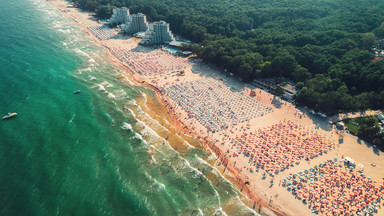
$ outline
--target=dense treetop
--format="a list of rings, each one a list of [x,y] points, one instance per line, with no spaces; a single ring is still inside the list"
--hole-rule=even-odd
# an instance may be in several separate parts
[[[170,23],[172,31],[200,44],[189,46],[205,61],[216,65],[240,76],[244,81],[249,82],[255,78],[268,77],[286,77],[295,80],[301,90],[297,97],[298,102],[312,107],[316,110],[331,113],[371,108],[384,108],[384,61],[372,62],[373,57],[370,48],[377,43],[379,38],[384,38],[384,0],[357,0],[353,1],[335,0],[182,0],[73,0],[76,6],[95,12],[99,18],[109,18],[112,8],[126,6],[133,13],[141,12],[146,14],[150,20],[164,20]]]

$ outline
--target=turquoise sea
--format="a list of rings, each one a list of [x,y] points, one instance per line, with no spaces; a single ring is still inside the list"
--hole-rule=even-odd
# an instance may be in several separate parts
[[[145,106],[149,100],[152,107],[159,106],[158,101],[153,100],[155,94],[146,88],[126,84],[114,78],[122,72],[107,61],[108,57],[104,49],[92,43],[78,27],[56,10],[52,9],[45,0],[0,0],[0,116],[16,111],[18,116],[12,119],[0,121],[0,215],[194,215],[256,215],[255,211],[248,207],[247,200],[216,168],[217,162],[215,155],[204,150],[200,144],[177,134],[160,113],[151,112],[151,107]],[[80,94],[72,94],[77,89],[81,90]]]

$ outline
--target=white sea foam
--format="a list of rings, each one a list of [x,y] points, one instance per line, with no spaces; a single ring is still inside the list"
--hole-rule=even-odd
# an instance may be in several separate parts
[[[212,153],[208,156],[208,160],[216,160],[217,158],[216,154]]]
[[[106,114],[106,117],[107,115],[109,119],[113,121],[111,122],[114,122],[113,118],[107,113],[104,113]]]
[[[77,114],[74,114],[71,119],[70,119],[68,123],[71,123],[74,119],[76,115]]]
[[[126,96],[126,92],[123,90],[116,90],[118,91],[114,91],[115,95],[117,95],[117,97],[121,97]]]
[[[195,147],[189,144],[190,143],[184,140],[184,142],[182,142],[188,146],[188,149],[193,150],[191,149],[195,149]]]
[[[258,216],[260,215],[255,212],[255,211],[244,204],[239,197],[240,196],[236,196],[236,198],[239,202],[244,207],[242,211],[245,213],[243,214],[247,213],[251,213],[253,215]],[[275,214],[271,211],[272,214],[267,213],[267,215],[271,216],[275,216]],[[263,211],[264,213],[266,212],[264,211]]]
[[[146,124],[142,121],[137,119],[138,123],[137,121],[136,126],[141,128],[141,127],[145,128],[146,126]],[[142,132],[141,134],[143,134]]]
[[[128,108],[125,109],[129,112],[130,112],[130,114],[134,117],[132,118],[136,118],[136,116],[132,110]]]
[[[90,71],[88,72],[92,71],[92,68],[91,67],[87,67],[87,68],[80,69],[80,71],[85,72],[86,71]]]
[[[141,92],[142,97],[143,95],[144,100],[144,104],[148,103],[147,102],[147,97],[145,93],[143,92]]]
[[[215,188],[212,184],[211,181],[208,181],[210,185],[214,191],[216,196],[218,200],[218,204],[219,206],[221,205],[221,201],[220,196],[216,189]],[[210,164],[209,164],[204,160],[195,154],[195,158],[196,157],[198,162],[201,164],[207,165],[207,166],[211,167]]]
[[[212,166],[209,164],[204,160],[196,155],[199,161],[202,163],[208,164],[209,166],[213,168],[213,169],[217,175],[221,176],[221,177],[226,183],[231,184],[231,183],[228,179],[224,177],[220,171],[214,166]],[[217,156],[213,153],[212,153],[208,156],[207,160],[216,160],[217,158]]]
[[[90,57],[87,53],[86,53],[78,48],[75,48],[74,51],[79,54],[85,57],[91,58]]]
[[[159,191],[161,190],[165,190],[166,186],[163,184],[159,182],[155,179],[154,178],[154,183],[151,185],[155,186],[153,187]]]
[[[139,127],[140,133],[148,139],[146,140],[150,143],[154,142],[156,140],[161,140],[165,142],[166,142],[166,140],[158,135],[154,130],[149,127],[142,121],[137,119],[138,122],[137,122],[136,126]]]
[[[126,75],[122,75],[128,83],[130,85],[134,86],[135,85]]]
[[[125,123],[125,121],[121,127],[121,129],[129,131],[132,131],[132,127],[129,123]]]
[[[137,106],[137,104],[135,100],[133,99],[132,99],[128,101],[127,104],[128,105]]]
[[[208,164],[205,160],[204,161],[201,157],[197,156],[197,154],[195,154],[196,157],[198,162],[201,164],[207,165],[210,166],[210,164]]]
[[[197,215],[200,216],[204,216],[204,215],[201,209],[199,207],[197,210]]]
[[[103,83],[99,83],[102,85],[109,88],[109,87],[113,87],[113,85],[106,81],[101,82]]]
[[[64,29],[66,30],[62,29],[57,29],[57,31],[63,33],[63,34],[67,34],[71,33],[71,30],[69,29]]]
[[[223,211],[221,207],[218,209],[217,209],[213,215],[216,216],[227,216],[227,214]]]
[[[147,144],[147,143],[139,133],[135,133],[135,135],[131,138],[135,139],[139,139],[140,140],[145,144]]]
[[[193,178],[198,178],[202,176],[204,176],[199,170],[195,168],[190,165],[189,161],[182,157],[179,157],[184,161],[183,168],[187,168],[192,170],[191,171],[193,174]]]
[[[140,110],[140,114],[144,115],[146,117],[151,120],[151,124],[153,124],[163,129],[163,131],[168,132],[168,129],[160,124],[156,119],[154,119],[147,113],[142,110]],[[186,144],[189,145],[189,144],[190,143]],[[179,137],[178,134],[177,136]]]
[[[89,80],[96,80],[96,77],[92,76],[89,76]]]
[[[103,86],[99,84],[95,85],[98,87],[98,90],[102,91],[106,91],[105,90],[104,86]]]
[[[82,74],[82,72],[87,72],[87,71],[91,72],[92,69],[89,67],[81,69],[78,70],[79,75],[80,74]]]
[[[110,98],[116,98],[116,96],[114,94],[110,93],[108,93],[107,97]]]

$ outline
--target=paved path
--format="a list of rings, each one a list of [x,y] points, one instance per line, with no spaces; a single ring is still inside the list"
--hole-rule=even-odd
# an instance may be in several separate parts
[[[355,112],[339,114],[334,115],[329,117],[329,120],[332,122],[336,122],[342,120],[353,118],[361,117],[372,116],[376,115],[377,116],[378,114],[384,112],[380,110],[371,110],[369,111]]]

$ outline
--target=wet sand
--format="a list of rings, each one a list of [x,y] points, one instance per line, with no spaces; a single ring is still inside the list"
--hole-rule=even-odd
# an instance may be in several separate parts
[[[222,80],[231,85],[242,85],[240,82],[225,77],[215,68],[196,62],[195,67],[187,68],[185,77],[167,77],[167,79],[160,79],[155,85],[150,82],[155,77],[143,77],[138,74],[128,65],[119,61],[111,52],[114,48],[131,49],[138,45],[138,40],[130,37],[100,41],[89,32],[86,26],[95,25],[96,21],[87,13],[71,8],[69,12],[62,12],[66,17],[70,18],[97,44],[106,48],[109,52],[110,60],[119,67],[124,68],[126,80],[122,79],[123,82],[135,82],[135,85],[140,85],[154,90],[159,101],[148,95],[149,100],[141,102],[141,106],[145,105],[149,115],[165,125],[171,124],[165,127],[176,136],[168,137],[174,148],[181,150],[187,146],[176,145],[179,136],[191,143],[196,143],[195,139],[207,147],[207,151],[214,152],[220,160],[220,169],[224,175],[239,187],[253,202],[248,205],[256,210],[262,210],[262,214],[277,215],[308,215],[312,214],[309,208],[298,200],[283,187],[278,184],[288,173],[301,171],[330,158],[348,156],[356,160],[356,162],[365,166],[365,173],[375,179],[380,180],[384,177],[384,160],[382,153],[378,153],[368,146],[349,135],[344,137],[344,143],[336,146],[335,150],[307,162],[302,162],[298,165],[282,172],[274,178],[275,185],[271,186],[269,178],[263,179],[261,172],[249,173],[248,158],[243,157],[233,158],[227,152],[230,145],[229,140],[225,140],[223,146],[213,140],[223,140],[227,134],[233,137],[286,120],[291,119],[304,126],[314,128],[337,144],[338,140],[334,130],[317,128],[318,119],[311,116],[298,116],[298,110],[290,104],[275,98],[267,92],[258,91],[257,98],[264,103],[274,107],[273,113],[253,119],[248,122],[237,125],[219,133],[213,134],[206,131],[204,126],[197,122],[188,118],[188,114],[178,106],[168,97],[160,92],[169,82],[180,83],[201,78],[211,77]],[[67,4],[64,0],[49,1],[56,9],[64,9]],[[243,85],[247,92],[249,86]],[[324,126],[329,123],[323,121]],[[378,165],[371,167],[373,163]],[[379,213],[383,212],[380,208]]]

